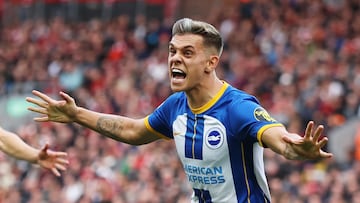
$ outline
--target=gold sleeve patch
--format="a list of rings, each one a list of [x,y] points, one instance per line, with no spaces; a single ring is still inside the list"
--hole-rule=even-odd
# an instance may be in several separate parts
[[[256,120],[261,121],[276,122],[278,122],[273,118],[272,118],[266,110],[260,107],[259,107],[254,110],[254,116]]]

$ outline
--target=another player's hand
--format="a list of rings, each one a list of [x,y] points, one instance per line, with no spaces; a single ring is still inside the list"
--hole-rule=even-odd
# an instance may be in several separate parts
[[[322,134],[324,128],[322,124],[318,126],[314,130],[314,123],[315,122],[311,121],[307,124],[304,137],[294,136],[285,136],[284,135],[283,140],[288,143],[291,147],[298,155],[304,159],[317,159],[328,158],[332,157],[332,154],[324,151],[322,149],[326,144],[328,142],[328,138],[326,137],[320,137]]]
[[[44,94],[38,91],[34,90],[31,93],[41,99],[37,99],[30,97],[26,97],[26,101],[37,105],[37,107],[28,107],[28,110],[38,113],[42,114],[44,116],[34,118],[35,121],[43,122],[50,121],[59,122],[64,123],[73,122],[76,114],[77,108],[74,99],[65,93],[60,91],[60,95],[64,100],[55,100]]]
[[[69,163],[67,159],[67,153],[54,151],[48,149],[48,144],[47,144],[39,151],[37,163],[38,164],[42,167],[51,170],[51,171],[54,175],[59,176],[61,175],[59,170],[65,171],[67,166]]]

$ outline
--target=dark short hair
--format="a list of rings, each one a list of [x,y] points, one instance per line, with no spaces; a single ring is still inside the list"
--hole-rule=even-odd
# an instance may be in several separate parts
[[[172,30],[172,36],[184,34],[193,34],[202,36],[204,40],[204,45],[207,46],[214,47],[217,51],[219,56],[220,56],[223,50],[223,41],[221,36],[218,30],[212,25],[208,23],[200,21],[193,20],[189,18],[184,18],[177,20],[174,24]]]

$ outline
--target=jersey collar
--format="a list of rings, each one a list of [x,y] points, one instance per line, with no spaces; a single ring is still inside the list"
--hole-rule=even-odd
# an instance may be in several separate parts
[[[220,98],[224,93],[226,89],[229,85],[229,84],[224,81],[223,80],[223,84],[220,90],[219,91],[212,99],[202,106],[198,108],[191,108],[190,106],[191,111],[195,114],[200,114],[204,112],[213,106]]]

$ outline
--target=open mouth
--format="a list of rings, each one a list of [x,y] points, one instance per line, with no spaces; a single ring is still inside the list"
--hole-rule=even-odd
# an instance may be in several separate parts
[[[174,68],[173,70],[172,68],[172,78],[177,79],[184,79],[186,77],[186,73],[183,71],[179,69]]]

